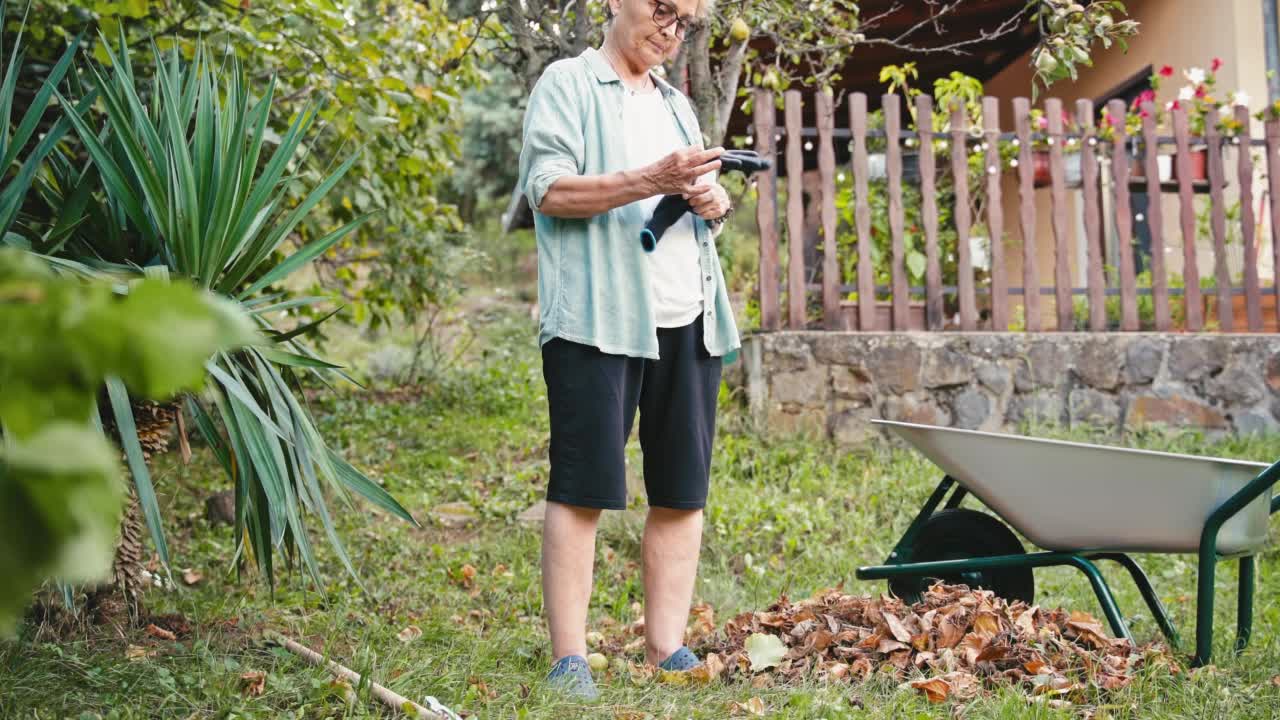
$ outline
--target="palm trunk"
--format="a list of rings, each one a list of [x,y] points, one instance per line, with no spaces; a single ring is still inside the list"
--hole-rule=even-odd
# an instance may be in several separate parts
[[[89,594],[89,607],[95,622],[115,624],[124,622],[135,623],[143,614],[141,595],[147,585],[143,576],[145,560],[143,540],[145,531],[142,514],[134,485],[129,482],[129,501],[121,525],[120,535],[115,551],[112,582],[98,587]],[[161,404],[147,401],[139,401],[132,404],[138,438],[146,461],[149,466],[153,457],[168,450],[170,429],[177,417],[178,408],[176,403]]]

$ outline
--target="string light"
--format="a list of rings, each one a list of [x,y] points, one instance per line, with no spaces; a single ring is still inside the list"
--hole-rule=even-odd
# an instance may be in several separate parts
[[[1018,167],[1019,163],[1017,159],[1018,158],[1012,158],[1010,161],[1010,168],[1014,168]]]
[[[1098,141],[1096,137],[1091,137],[1088,139],[1088,143],[1090,147],[1094,147],[1098,145]]]
[[[992,175],[996,174],[998,170],[996,166],[994,165],[990,165],[987,170],[988,174]]]
[[[1015,147],[1020,147],[1021,143],[1019,138],[1014,138],[1012,141],[1012,146]]]
[[[806,141],[803,146],[805,151],[810,151],[813,149],[813,145],[811,141]]]
[[[837,174],[837,181],[840,182],[844,182],[845,180],[845,174],[842,172]]]

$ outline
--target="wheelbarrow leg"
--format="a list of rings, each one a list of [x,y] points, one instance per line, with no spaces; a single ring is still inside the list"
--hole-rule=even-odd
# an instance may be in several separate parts
[[[945,475],[906,530],[890,554],[886,564],[899,564],[909,561],[913,553],[915,541],[921,529],[946,498],[947,494],[958,484],[950,475]],[[965,492],[963,488],[956,488],[956,494],[962,498]]]
[[[1191,662],[1192,667],[1200,667],[1208,664],[1212,654],[1214,603],[1214,584],[1217,559],[1216,551],[1212,546],[1206,551],[1202,544],[1197,575],[1197,611],[1196,634],[1196,651]]]
[[[1235,647],[1238,654],[1247,647],[1251,635],[1255,586],[1256,557],[1251,555],[1239,559],[1239,582],[1237,620],[1237,637]]]
[[[1121,553],[1104,553],[1089,556],[1093,559],[1103,559],[1112,561],[1124,567],[1129,573],[1151,612],[1161,632],[1176,649],[1180,644],[1180,638],[1169,617],[1165,608],[1156,593],[1147,575],[1137,562],[1127,554]]]
[[[1089,580],[1102,608],[1103,612],[1110,624],[1115,635],[1133,641],[1132,635],[1123,619],[1110,589],[1098,568],[1088,559],[1079,555],[1072,555],[1066,563],[1083,572]]]

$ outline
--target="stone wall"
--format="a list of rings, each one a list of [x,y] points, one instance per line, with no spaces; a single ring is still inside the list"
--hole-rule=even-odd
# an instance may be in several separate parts
[[[1156,424],[1203,429],[1208,435],[1280,430],[1280,336],[1235,334],[1077,333],[901,333],[775,332],[746,337],[740,361],[726,376],[731,383],[745,387],[754,416],[770,430],[815,429],[841,443],[856,443],[873,431],[867,420],[877,418],[994,431],[1014,431],[1022,420],[1074,425],[1084,423],[1117,429]]]

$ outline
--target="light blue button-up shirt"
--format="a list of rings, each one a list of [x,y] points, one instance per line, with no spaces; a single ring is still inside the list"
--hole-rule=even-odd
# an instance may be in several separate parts
[[[551,217],[537,211],[553,182],[567,175],[599,175],[631,169],[626,166],[626,142],[622,122],[624,86],[610,64],[596,48],[587,48],[579,56],[552,62],[538,80],[529,99],[523,125],[523,141],[519,165],[519,184],[534,211],[539,273],[540,345],[555,337],[594,346],[606,353],[658,359],[658,346],[648,264],[638,235],[648,219],[636,202],[587,219]],[[706,222],[696,216],[694,224],[702,283],[704,344],[711,356],[723,356],[741,346],[728,298],[714,237]],[[692,145],[703,140],[695,113],[684,95],[662,79],[652,75],[686,143]]]

